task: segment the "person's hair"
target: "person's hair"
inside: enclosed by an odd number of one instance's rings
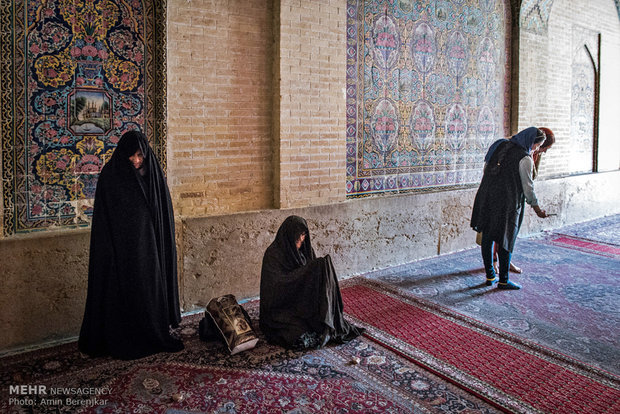
[[[550,129],[545,127],[538,128],[545,134],[546,138],[544,142],[541,146],[541,148],[545,148],[550,147],[555,143],[555,139],[554,134]]]
[[[545,141],[546,137],[544,132],[540,129],[537,129],[537,133],[534,143],[537,143]]]

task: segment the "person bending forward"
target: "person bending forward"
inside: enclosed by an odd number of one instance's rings
[[[481,249],[486,275],[486,283],[489,287],[497,280],[493,264],[493,243],[498,243],[499,269],[499,278],[498,289],[520,289],[520,285],[509,280],[509,269],[511,256],[524,215],[524,206],[525,202],[531,205],[540,218],[547,217],[545,211],[540,208],[534,190],[532,178],[533,162],[530,152],[537,150],[545,139],[544,133],[536,127],[530,127],[518,133],[509,140],[498,140],[490,148],[485,158],[486,164],[482,180],[476,195],[471,218],[471,227],[482,235]]]

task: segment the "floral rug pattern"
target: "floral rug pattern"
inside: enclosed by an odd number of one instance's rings
[[[331,345],[323,349],[306,352],[295,352],[267,344],[262,338],[254,349],[230,356],[222,342],[202,342],[198,337],[197,328],[201,314],[184,318],[180,330],[186,350],[172,354],[159,354],[135,361],[119,361],[106,358],[92,359],[81,355],[74,343],[2,359],[0,412],[15,413],[72,413],[76,412],[117,413],[301,413],[343,412],[354,413],[380,412],[385,413],[494,413],[499,412],[481,400],[448,383],[395,353],[362,336],[345,345]],[[45,385],[48,395],[10,395],[10,385]],[[243,305],[249,311],[257,331],[257,302]],[[49,395],[52,389],[58,393],[54,396]]]

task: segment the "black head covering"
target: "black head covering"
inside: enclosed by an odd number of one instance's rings
[[[165,177],[153,150],[150,146],[146,137],[142,132],[134,130],[125,133],[120,139],[114,152],[110,160],[110,167],[116,170],[117,174],[130,174],[129,171],[141,176],[142,180],[137,177],[139,183],[150,207],[154,211],[158,209],[161,203],[162,195],[158,183],[163,181],[165,185]],[[144,157],[144,161],[141,169],[144,174],[140,174],[133,166],[129,158],[136,153],[137,149],[141,151]]]
[[[509,140],[513,142],[529,153],[534,143],[537,142],[544,141],[545,137],[544,132],[539,129],[535,127],[530,127],[521,131]]]
[[[145,135],[139,131],[135,130],[131,130],[122,135],[113,154],[112,158],[118,158],[127,159],[134,154],[139,148],[145,156],[150,148]]]
[[[308,260],[313,260],[315,256],[311,243],[310,237],[306,220],[301,217],[292,215],[288,217],[281,225],[272,244],[282,253],[284,267],[289,271],[306,264]],[[299,250],[296,246],[296,242],[301,234],[307,235]]]

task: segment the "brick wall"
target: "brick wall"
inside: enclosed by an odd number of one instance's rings
[[[341,277],[469,247],[473,242],[466,215],[476,189],[353,200],[349,202],[284,211],[266,210],[230,216],[228,212],[274,207],[286,207],[344,200],[345,124],[344,81],[345,77],[344,0],[276,1],[275,14],[270,0],[217,1],[195,0],[168,0],[168,175],[177,214],[185,230],[181,243],[181,295],[186,306],[224,292],[237,292],[239,298],[257,295],[260,257],[285,214],[296,213],[308,217],[315,227],[316,246],[322,254],[333,253]],[[86,292],[88,229],[46,232],[0,239],[4,288],[0,292],[0,350],[72,337],[78,334]],[[546,124],[562,139],[568,131],[566,82],[569,76],[563,28],[575,22],[602,33],[601,166],[618,169],[620,141],[616,125],[620,107],[620,24],[612,0],[586,1],[554,0],[548,37],[524,33],[521,37],[520,59],[519,127]],[[550,180],[540,183],[542,204],[560,215],[552,221],[539,221],[530,214],[526,219],[522,235],[619,212],[617,191],[620,171]],[[566,169],[559,142],[544,161],[543,168]],[[40,276],[34,297],[30,281],[33,275]],[[241,269],[238,263],[239,252],[248,253]],[[371,253],[369,257],[360,257],[359,250]]]
[[[617,169],[620,158],[620,134],[615,126],[619,108],[618,97],[620,93],[620,23],[614,3],[610,0],[591,2],[563,0],[555,0],[552,7],[547,31],[541,34],[521,31],[519,57],[519,101],[518,130],[531,126],[547,126],[555,132],[556,144],[544,157],[541,167],[541,177],[574,173],[579,170],[575,163],[576,150],[570,139],[571,119],[571,110],[572,64],[575,52],[574,35],[575,29],[602,33],[601,55],[602,59],[601,72],[599,171]],[[578,159],[580,165],[586,163],[591,166],[591,152],[582,152],[576,155],[585,159]]]
[[[281,208],[305,206],[341,201],[345,200],[345,125],[346,121],[345,106],[346,59],[345,52],[346,0],[307,1],[303,0],[282,0],[279,7],[279,73],[280,111],[277,128],[279,148],[278,194],[276,194],[276,206]]]
[[[222,0],[168,0],[168,103],[168,176],[176,215],[195,216],[268,208],[273,206],[272,173],[272,77],[273,55],[272,2],[261,0],[226,1]]]

